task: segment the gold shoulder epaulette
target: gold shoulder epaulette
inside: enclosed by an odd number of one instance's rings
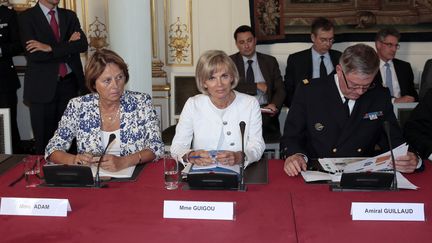
[[[304,85],[305,85],[309,84],[309,80],[307,79],[303,79],[303,81],[302,81]]]

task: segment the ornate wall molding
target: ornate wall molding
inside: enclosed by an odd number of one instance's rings
[[[172,66],[193,66],[193,57],[192,12],[192,0],[186,0],[182,1],[176,0],[165,0],[165,30],[166,36],[165,41],[166,43],[165,48],[166,64]]]

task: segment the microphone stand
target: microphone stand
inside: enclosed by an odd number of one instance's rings
[[[239,125],[240,127],[241,134],[242,150],[242,154],[240,166],[240,180],[238,188],[238,191],[246,191],[247,189],[245,185],[244,178],[244,164],[245,160],[244,145],[244,137],[245,125],[246,125],[244,121],[241,121]]]
[[[95,178],[94,186],[95,188],[99,188],[106,187],[106,185],[103,185],[102,187],[100,180],[100,166],[102,159],[111,143],[113,142],[116,137],[116,135],[114,134],[110,134],[108,143],[103,152],[98,162],[97,167]]]
[[[398,190],[397,184],[396,167],[394,155],[393,150],[393,148],[390,136],[390,128],[389,123],[388,121],[384,121],[384,128],[387,138],[389,146],[391,157],[393,169],[394,178],[393,179],[393,187],[392,189],[396,191],[397,190]]]

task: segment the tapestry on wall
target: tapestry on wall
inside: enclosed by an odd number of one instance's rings
[[[255,30],[258,42],[262,44],[284,42],[310,42],[310,26],[313,20],[317,17],[325,17],[331,19],[335,24],[335,42],[356,41],[374,41],[375,33],[381,28],[387,26],[395,26],[402,34],[401,41],[432,41],[432,0],[249,0],[250,6],[250,13],[252,26]]]

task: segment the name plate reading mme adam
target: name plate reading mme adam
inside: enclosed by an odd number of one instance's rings
[[[369,203],[353,202],[351,208],[352,220],[368,220],[391,221],[425,221],[424,208],[424,203]]]
[[[181,201],[165,200],[164,203],[163,218],[189,219],[198,219],[221,220],[234,220],[234,212],[235,202],[217,202],[195,201]]]
[[[2,197],[1,200],[0,211],[0,215],[23,215],[30,216],[48,216],[67,217],[67,211],[71,211],[71,208],[68,199],[59,199],[37,198],[26,198],[6,197]]]

